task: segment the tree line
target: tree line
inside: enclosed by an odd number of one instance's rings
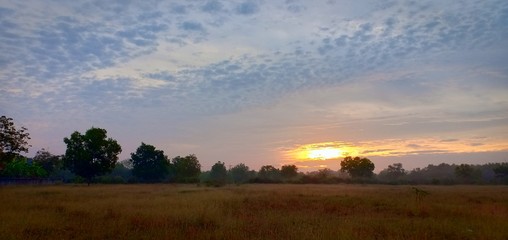
[[[423,169],[418,168],[408,171],[404,169],[401,163],[395,163],[389,166],[378,174],[374,174],[375,164],[367,158],[347,156],[340,163],[341,168],[336,171],[327,168],[305,173],[299,172],[296,165],[284,165],[279,168],[269,165],[262,166],[258,171],[252,170],[243,163],[227,168],[224,162],[219,161],[213,165],[209,171],[202,171],[198,158],[193,154],[171,158],[165,155],[164,151],[156,149],[153,145],[142,143],[131,155],[130,159],[118,162],[118,156],[123,150],[116,140],[108,138],[106,129],[92,127],[83,134],[76,131],[63,140],[67,147],[64,155],[54,155],[44,149],[37,152],[33,158],[26,158],[20,153],[28,151],[30,138],[26,128],[17,129],[14,125],[12,118],[1,116],[0,121],[0,178],[41,178],[61,181],[65,182],[138,183],[170,182],[177,183],[196,183],[214,186],[221,186],[226,184],[261,183],[351,183],[418,184],[508,184],[508,163],[495,163],[480,165],[461,164],[457,165],[442,164],[438,165],[429,165]]]

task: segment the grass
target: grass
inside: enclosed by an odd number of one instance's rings
[[[418,200],[410,186],[356,185],[252,185],[211,188],[183,185],[154,184],[150,185],[95,185],[88,187],[83,185],[33,186],[0,186],[0,239],[508,239],[508,186],[418,186],[430,194]]]

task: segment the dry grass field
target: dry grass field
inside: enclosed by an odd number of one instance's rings
[[[249,185],[212,188],[182,185],[155,184],[151,185],[103,185],[11,186],[0,187],[0,239],[222,239],[508,239],[508,186],[418,186],[430,193],[418,201],[410,186],[356,185]]]

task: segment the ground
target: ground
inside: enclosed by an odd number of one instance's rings
[[[279,184],[230,186],[215,188],[190,185],[153,184],[149,185],[93,185],[7,186],[0,187],[0,239],[508,239],[508,186],[416,186],[430,194],[417,198],[412,186],[362,185],[301,185]]]

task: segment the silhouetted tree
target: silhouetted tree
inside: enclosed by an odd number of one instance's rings
[[[502,182],[506,184],[508,184],[508,163],[499,163],[501,164],[496,164],[493,170],[494,173],[496,178],[500,180]]]
[[[116,140],[107,137],[107,131],[104,129],[91,127],[84,135],[76,131],[68,138],[64,138],[64,142],[68,146],[64,158],[64,166],[69,169],[75,174],[84,178],[89,185],[95,176],[110,173],[115,166],[118,159],[118,154],[122,151],[121,147]]]
[[[208,183],[213,185],[216,186],[222,186],[226,184],[227,182],[228,177],[226,168],[224,163],[219,161],[213,165],[209,174],[209,176]]]
[[[248,166],[242,163],[240,163],[233,167],[229,170],[229,174],[234,183],[238,184],[247,182],[251,179],[255,177],[255,171],[250,171]]]
[[[201,166],[196,156],[192,154],[185,157],[178,156],[172,159],[170,167],[170,172],[172,176],[176,182],[189,183],[194,183],[199,181],[199,176],[201,172]]]
[[[298,168],[294,165],[284,165],[283,167],[282,165],[280,172],[282,177],[287,180],[293,179],[298,176]]]
[[[143,143],[141,144],[134,153],[131,153],[131,158],[129,161],[133,168],[132,170],[132,174],[137,177],[144,181],[150,182],[163,180],[169,173],[169,161],[167,157],[162,150],[157,150],[154,146]]]
[[[373,171],[375,167],[374,163],[373,163],[367,158],[363,158],[357,157],[353,158],[349,156],[344,158],[344,160],[340,162],[341,167],[341,171],[346,172],[352,177],[355,178],[369,178],[373,176]]]
[[[52,175],[54,174],[62,168],[63,164],[62,160],[62,156],[56,155],[51,154],[51,153],[43,148],[37,152],[33,159],[33,162],[41,166],[48,174],[48,175]]]
[[[280,177],[281,177],[279,169],[276,168],[271,165],[266,165],[261,167],[259,172],[258,173],[258,178],[263,182],[280,182]]]
[[[412,170],[406,175],[405,179],[411,182],[417,183],[436,184],[453,184],[455,181],[455,165],[451,165],[444,163],[437,165],[430,164],[426,167],[421,169],[422,168],[416,168]]]
[[[467,164],[461,164],[455,167],[455,174],[458,178],[464,182],[468,183],[472,183],[478,180],[481,176],[481,172],[474,167],[474,166]]]
[[[21,126],[21,129],[16,129],[13,122],[13,119],[5,116],[1,116],[0,119],[0,172],[5,166],[5,165],[11,161],[22,152],[28,152],[29,145],[28,141],[30,138],[26,128]]]
[[[407,174],[401,163],[394,163],[394,164],[387,166],[389,167],[383,170],[379,173],[378,178],[382,180],[395,181],[401,180],[401,178],[405,176]]]

